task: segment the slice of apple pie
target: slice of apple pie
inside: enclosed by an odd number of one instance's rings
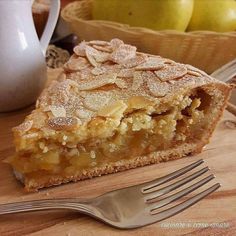
[[[189,65],[182,64],[157,56],[136,52],[136,47],[124,44],[120,39],[114,39],[109,42],[101,41],[82,42],[74,48],[74,54],[64,66],[63,71],[43,92],[36,103],[36,109],[27,117],[23,123],[13,129],[16,148],[16,154],[7,161],[13,166],[17,178],[24,182],[27,191],[34,191],[40,188],[102,175],[128,169],[178,158],[194,153],[199,153],[208,141],[223,111],[230,93],[231,87],[210,77],[205,73]]]

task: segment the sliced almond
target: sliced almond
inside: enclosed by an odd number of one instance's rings
[[[184,65],[178,64],[174,64],[176,65],[165,65],[164,67],[157,71],[154,71],[154,72],[158,78],[162,81],[164,81],[173,80],[182,77],[188,73],[187,69]]]
[[[109,46],[111,44],[109,42],[100,40],[91,40],[93,41],[89,41],[88,44],[93,45],[105,46]]]
[[[92,71],[90,67],[87,68],[82,70],[78,72],[72,74],[72,80],[74,79],[78,81],[79,80],[88,80],[92,77],[93,77]]]
[[[122,65],[126,68],[130,68],[135,67],[145,62],[146,57],[142,55],[138,56],[136,56],[133,58],[127,59],[129,60],[124,61]]]
[[[108,84],[114,84],[117,76],[117,74],[113,73],[104,73],[104,74],[96,76],[95,78],[95,76],[87,80],[83,80],[80,84],[79,82],[77,86],[79,90],[90,90],[98,88]]]
[[[90,119],[94,114],[94,112],[90,110],[84,109],[86,108],[80,108],[82,109],[77,109],[76,112],[77,117],[78,117],[83,120],[84,119]]]
[[[87,45],[85,51],[86,49],[86,55],[89,61],[92,65],[96,67],[100,66],[100,64],[108,60],[110,55],[109,53],[101,52],[92,47]]]
[[[49,106],[49,108],[52,113],[54,117],[66,117],[66,112],[65,108],[61,106],[56,106],[53,105]]]
[[[110,60],[116,63],[121,64],[123,64],[125,60],[126,61],[130,59],[135,57],[136,55],[136,47],[128,45],[120,45],[117,49],[113,51],[113,52],[110,56]]]
[[[187,71],[191,73],[192,72],[196,72],[202,75],[208,76],[208,74],[203,71],[188,64],[185,64],[185,67],[189,70]]]
[[[105,52],[111,53],[112,52],[112,48],[109,46],[105,46],[93,45],[93,49],[94,48],[100,51]]]
[[[91,65],[95,67],[99,67],[101,64],[102,63],[98,63],[94,57],[95,56],[90,55],[92,54],[86,53],[87,58]]]
[[[153,71],[140,71],[143,79],[143,81],[145,81],[149,78],[151,77],[152,78],[155,80],[157,80],[157,78],[155,74],[154,75]]]
[[[76,94],[72,94],[74,93],[72,91],[70,97],[68,101],[64,106],[64,107],[66,111],[66,115],[69,116],[73,116],[77,108],[82,105],[82,101],[80,97]]]
[[[99,54],[95,56],[96,61],[101,63],[105,62],[109,60],[110,54],[109,53],[101,52]]]
[[[83,42],[82,42],[78,45],[76,47],[75,46],[73,50],[76,55],[81,56],[86,56],[85,50],[86,46],[86,44],[84,40]]]
[[[110,42],[110,44],[113,50],[116,50],[120,45],[124,45],[124,42],[122,40],[115,38],[116,39],[112,39]]]
[[[133,77],[134,70],[132,69],[121,69],[118,74],[117,76],[120,77],[125,78],[129,78]]]
[[[199,72],[190,70],[188,70],[187,74],[190,75],[200,77],[202,76]]]
[[[72,81],[82,80],[81,73],[82,72],[74,72],[72,73],[68,73],[67,75],[67,79],[74,80]]]
[[[127,106],[127,104],[122,101],[117,101],[112,104],[105,106],[100,110],[99,109],[98,114],[99,116],[110,117],[116,117],[114,118],[122,117],[125,110],[126,110]]]
[[[115,83],[119,88],[123,89],[128,87],[128,86],[125,80],[124,80],[120,78],[116,78]]]
[[[81,83],[83,80],[83,82],[87,80],[88,80],[93,77],[93,73],[92,75],[90,67],[88,70],[84,70],[77,72],[71,73],[67,75],[67,79],[69,79],[78,83]]]
[[[56,118],[49,119],[48,122],[49,127],[55,130],[70,130],[74,129],[77,125],[78,123],[78,119],[73,117],[54,117]]]
[[[137,91],[139,88],[143,83],[142,72],[136,71],[135,71],[133,75],[133,81],[131,89],[134,91]]]
[[[150,57],[146,59],[146,60],[143,64],[139,65],[136,68],[135,66],[135,70],[156,70],[160,69],[164,67],[164,60],[162,58],[156,57]]]
[[[84,58],[83,57],[79,57],[77,58],[72,58],[66,63],[65,63],[64,67],[66,70],[73,71],[77,71],[87,68],[89,65],[88,61]]]
[[[108,72],[107,71],[105,67],[96,67],[92,69],[91,72],[93,75],[100,75],[106,73],[104,72]]]
[[[111,98],[111,93],[109,92],[93,92],[95,93],[90,93],[86,95],[83,102],[84,102],[84,106],[88,109],[93,111],[97,111],[98,110],[104,106],[106,106],[109,102]]]
[[[122,67],[121,65],[115,64],[111,64],[107,62],[105,63],[101,66],[101,68],[105,68],[107,72],[113,73],[117,73],[117,75],[120,71]]]
[[[169,92],[170,86],[167,82],[161,82],[157,80],[150,76],[146,79],[148,88],[151,94],[152,95],[156,97],[162,97],[164,96]]]

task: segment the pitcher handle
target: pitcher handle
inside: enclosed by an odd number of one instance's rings
[[[57,22],[60,10],[60,0],[51,0],[51,2],[49,14],[47,22],[41,37],[40,40],[40,42],[43,54],[45,55],[46,53],[47,48],[54,30]]]

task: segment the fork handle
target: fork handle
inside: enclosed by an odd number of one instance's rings
[[[93,212],[92,208],[88,203],[90,202],[79,199],[74,198],[76,199],[53,199],[37,200],[29,201],[19,202],[4,204],[0,205],[0,215],[16,213],[25,212],[56,209],[66,209],[78,211],[82,213],[89,214],[93,214]]]

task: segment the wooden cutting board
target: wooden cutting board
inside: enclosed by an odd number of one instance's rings
[[[36,199],[72,197],[78,197],[87,198],[96,196],[105,192],[151,180],[167,174],[199,159],[203,158],[206,162],[200,167],[209,166],[212,172],[216,175],[216,179],[210,182],[207,187],[219,181],[222,185],[219,190],[185,211],[175,216],[158,223],[138,229],[132,230],[118,230],[78,213],[66,211],[55,211],[39,212],[0,216],[0,235],[37,235],[76,236],[80,235],[84,236],[125,235],[205,235],[236,235],[236,117],[229,112],[225,111],[224,115],[212,137],[210,144],[206,146],[204,150],[201,154],[174,161],[148,166],[97,178],[64,185],[39,191],[38,193],[25,193],[21,184],[17,182],[13,175],[10,167],[0,161],[0,203],[6,203]],[[24,118],[33,108],[31,107],[20,111],[4,114],[0,114],[0,160],[12,155],[14,151],[12,140],[11,128],[22,122]],[[192,196],[198,191],[188,195]]]

